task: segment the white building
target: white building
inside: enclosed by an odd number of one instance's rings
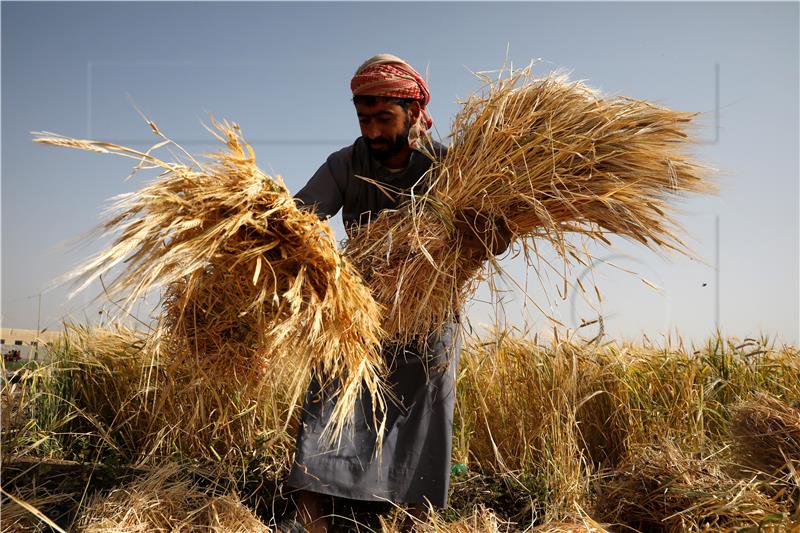
[[[48,353],[48,346],[60,336],[60,332],[54,332],[48,331],[38,332],[34,330],[15,328],[0,328],[0,350],[4,358],[11,357],[14,351],[18,352],[21,360],[35,359],[41,361],[47,359]]]

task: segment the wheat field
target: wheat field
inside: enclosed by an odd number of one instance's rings
[[[791,530],[800,519],[800,355],[796,347],[776,345],[766,338],[737,340],[712,337],[703,346],[622,344],[589,345],[561,340],[544,342],[505,331],[468,339],[459,367],[449,507],[434,510],[414,527],[419,531],[726,531]],[[69,531],[254,531],[274,527],[276,518],[292,510],[291,493],[281,484],[292,459],[297,412],[278,377],[265,383],[257,395],[216,397],[214,384],[184,381],[149,352],[145,334],[126,328],[96,329],[70,325],[57,345],[52,362],[29,370],[26,382],[3,385],[3,531],[48,531],[47,521]],[[403,509],[333,502],[330,509],[335,531],[399,531],[405,517]],[[197,399],[211,397],[223,423],[215,426],[213,413],[204,434],[191,434]]]

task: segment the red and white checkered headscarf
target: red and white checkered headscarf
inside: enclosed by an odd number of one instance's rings
[[[351,88],[353,96],[378,96],[398,98],[410,98],[420,102],[421,112],[419,126],[426,130],[432,126],[433,122],[426,109],[431,97],[426,83],[415,69],[403,60],[390,54],[381,54],[373,57],[364,62],[357,70],[351,81]]]

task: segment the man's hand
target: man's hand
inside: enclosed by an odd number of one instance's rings
[[[460,238],[462,247],[470,251],[471,255],[479,257],[483,260],[491,256],[501,255],[508,248],[513,236],[504,219],[491,217],[472,208],[467,208],[456,213],[454,223],[457,233]]]

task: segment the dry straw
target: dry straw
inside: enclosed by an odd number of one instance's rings
[[[54,531],[64,533],[64,529],[47,516],[44,511],[54,507],[73,504],[81,495],[70,493],[62,493],[48,494],[41,490],[32,489],[19,492],[7,492],[1,488],[2,500],[0,504],[0,532],[5,533],[33,533]]]
[[[685,192],[706,192],[713,189],[704,178],[704,170],[683,151],[689,143],[688,130],[695,113],[678,112],[643,101],[620,97],[604,97],[580,82],[572,82],[557,73],[537,80],[530,68],[502,71],[496,80],[485,78],[486,86],[465,101],[452,126],[452,144],[446,156],[433,165],[428,194],[408,200],[395,211],[385,212],[349,242],[346,249],[372,288],[376,300],[388,308],[384,327],[388,335],[408,339],[426,333],[452,318],[469,293],[483,260],[461,246],[454,220],[464,218],[486,237],[486,257],[494,246],[495,228],[507,226],[515,239],[527,249],[524,239],[534,238],[551,243],[566,264],[575,258],[575,248],[567,239],[567,233],[577,233],[606,244],[610,233],[630,238],[649,247],[684,249],[667,201]]]
[[[233,495],[227,494],[216,495],[196,486],[185,476],[181,476],[177,467],[166,464],[135,483],[115,490],[107,495],[97,495],[82,512],[74,531],[85,533],[118,532],[131,533],[193,531],[205,531],[211,533],[235,533],[268,532],[272,530],[264,524]]]
[[[592,520],[589,518],[585,518],[580,522],[568,522],[547,524],[533,529],[534,532],[539,533],[609,533],[605,526]]]
[[[769,475],[790,472],[794,473],[796,485],[800,486],[800,480],[797,476],[797,472],[800,468],[800,409],[791,406],[771,395],[761,391],[732,409],[731,431],[738,458],[744,465]]]
[[[210,379],[228,381],[236,385],[259,379],[267,365],[298,369],[293,380],[295,395],[303,390],[311,369],[340,384],[328,436],[337,436],[346,423],[362,383],[381,406],[380,310],[352,266],[338,251],[331,230],[312,213],[299,210],[280,177],[269,177],[257,167],[254,153],[235,124],[213,122],[217,132],[210,130],[228,149],[209,155],[211,161],[203,164],[183,150],[188,162],[166,162],[152,155],[153,150],[170,145],[182,151],[150,122],[150,126],[164,139],[145,153],[103,142],[70,139],[48,133],[37,136],[37,142],[129,157],[139,162],[133,172],[146,168],[161,170],[159,177],[139,190],[117,197],[101,230],[116,237],[112,244],[69,276],[81,290],[102,276],[116,276],[104,285],[109,297],[123,297],[127,308],[156,289],[163,289],[159,301],[163,312],[154,335],[164,360],[191,361]]]
[[[699,457],[685,453],[672,441],[664,440],[631,453],[628,459],[610,474],[601,487],[598,497],[598,514],[605,520],[641,531],[659,531],[670,532],[706,530],[729,530],[766,524],[773,520],[783,520],[779,505],[756,489],[758,484],[747,480],[735,480],[725,473],[721,460],[715,456]]]
[[[381,533],[397,533],[409,531],[420,533],[505,533],[513,530],[510,524],[498,518],[493,511],[481,505],[473,508],[470,515],[455,521],[448,521],[435,510],[430,508],[424,520],[414,518],[404,510],[398,510],[388,517],[381,517]]]

